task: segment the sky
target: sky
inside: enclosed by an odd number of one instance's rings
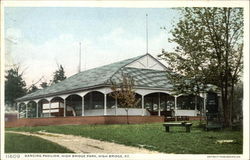
[[[175,45],[168,42],[168,40],[171,36],[170,31],[178,20],[180,16],[177,11],[169,8],[109,8],[87,7],[6,7],[4,11],[5,18],[4,22],[5,40],[5,47],[6,53],[5,58],[6,70],[13,64],[19,64],[21,68],[24,72],[23,77],[28,86],[40,80],[49,82],[52,78],[54,71],[58,68],[57,65],[60,64],[64,67],[67,77],[74,75],[78,72],[79,56],[79,44],[81,41],[81,69],[82,71],[141,55],[146,54],[146,14],[148,14],[148,52],[155,57],[161,53],[162,49],[168,51],[172,51]],[[161,29],[163,27],[167,28],[165,30]]]

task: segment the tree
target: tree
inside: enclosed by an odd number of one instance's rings
[[[18,66],[14,66],[14,67],[6,71],[5,80],[5,104],[9,106],[14,107],[16,99],[25,95],[27,91],[25,87],[26,87],[26,84],[22,77],[23,76],[23,72],[20,73],[20,67]]]
[[[136,94],[134,91],[134,81],[132,77],[125,73],[121,72],[119,77],[115,77],[118,79],[110,79],[112,92],[111,95],[113,98],[117,99],[118,103],[121,108],[124,108],[127,114],[127,124],[129,124],[128,118],[128,114],[129,108],[133,108],[134,107],[139,103],[140,99],[136,99]]]
[[[237,121],[240,120],[240,119],[242,116],[243,107],[242,109],[243,103],[243,84],[241,81],[239,84],[235,85],[234,94],[234,99],[233,103],[234,101],[232,112],[233,110],[232,115],[232,119]]]
[[[160,57],[168,62],[169,66],[168,67],[169,71],[177,74],[172,74],[168,73],[168,77],[173,82],[179,82],[176,84],[174,83],[174,89],[178,91],[185,91],[196,92],[205,91],[208,84],[216,85],[221,93],[222,98],[224,122],[225,126],[231,126],[231,115],[233,106],[234,94],[234,87],[238,82],[240,78],[242,69],[243,29],[243,8],[183,8],[181,11],[183,16],[175,26],[171,32],[174,37],[168,41],[177,43],[177,47],[175,47],[175,51],[170,53],[163,51]]]
[[[53,76],[53,80],[52,83],[57,83],[65,79],[66,79],[64,68],[63,69],[62,65],[58,65],[58,70],[55,71]]]
[[[48,83],[44,81],[44,82],[41,83],[40,86],[41,87],[44,89],[44,88],[48,87]]]
[[[33,84],[29,87],[28,92],[29,93],[30,93],[34,92],[38,90],[37,86],[34,84]]]

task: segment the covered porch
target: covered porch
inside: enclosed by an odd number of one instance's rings
[[[120,115],[126,115],[126,112],[124,108],[120,108],[118,100],[114,98],[109,94],[113,91],[107,87],[106,88],[102,88],[91,90],[60,95],[29,100],[29,101],[18,102],[18,118],[30,118],[53,117],[83,116]],[[137,106],[129,109],[129,115],[138,116],[146,116],[155,115],[168,117],[185,116],[202,116],[202,112],[206,110],[206,94],[201,94],[200,96],[184,95],[172,95],[170,91],[147,89],[135,89],[136,98],[140,101]]]

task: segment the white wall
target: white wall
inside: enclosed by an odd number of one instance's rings
[[[104,115],[104,109],[94,109],[90,110],[84,110],[84,116],[97,116]]]
[[[152,58],[151,56],[147,55],[137,60],[136,61],[131,63],[126,66],[126,67],[139,68],[147,69],[160,70],[162,71],[166,69],[165,68],[159,61]]]
[[[128,110],[128,115],[142,115],[143,114],[143,110],[140,108],[132,108]],[[118,108],[117,111],[117,115],[127,115],[127,113],[125,109],[123,108]],[[144,114],[146,115],[150,115],[149,112],[144,109]]]
[[[197,116],[197,111],[193,110],[176,110],[176,116]]]
[[[59,108],[58,110],[59,106],[59,102],[52,102],[51,105],[51,112],[50,110],[51,113],[55,112],[59,112]],[[41,104],[44,106],[41,108],[45,109],[49,109],[49,103],[45,103],[47,104]],[[43,110],[43,113],[49,113],[49,110]],[[53,109],[56,108],[58,109]]]
[[[84,112],[84,116],[95,116],[104,115],[104,110],[102,109],[97,109],[93,110],[85,110]],[[127,114],[124,108],[117,108],[117,110],[113,109],[107,109],[107,115],[127,115]],[[129,108],[128,114],[131,115],[140,115],[141,117],[143,110],[139,108],[131,108],[130,110]],[[144,114],[146,115],[150,115],[149,112],[144,109]]]

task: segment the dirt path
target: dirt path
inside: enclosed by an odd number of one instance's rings
[[[97,153],[118,154],[162,154],[162,153],[141,148],[132,147],[114,143],[97,140],[92,139],[79,136],[68,135],[51,133],[45,132],[39,132],[33,133],[27,132],[23,132],[5,131],[8,133],[15,133],[19,134],[28,135],[39,137],[56,143],[67,148],[76,153]]]

